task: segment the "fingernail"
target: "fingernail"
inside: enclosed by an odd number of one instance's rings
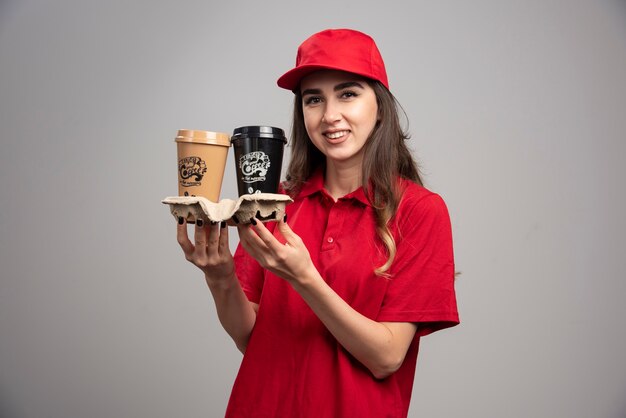
[[[198,219],[196,220],[196,224],[198,227],[202,227],[204,223],[202,219]]]
[[[226,223],[224,220],[222,223],[221,221],[220,228],[223,229],[226,227]]]
[[[179,225],[183,225],[184,221],[184,218],[181,216],[179,216],[178,219],[178,223]]]
[[[285,214],[283,220],[284,223],[287,223],[287,214]]]
[[[254,218],[250,218],[250,221],[252,225],[256,226],[257,224],[256,220]]]

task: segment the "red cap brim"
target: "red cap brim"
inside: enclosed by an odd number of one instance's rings
[[[345,70],[341,68],[333,66],[309,64],[311,65],[303,65],[292,69],[281,76],[277,81],[277,85],[282,88],[294,91],[297,89],[302,79],[310,74],[320,70],[333,70],[349,72],[353,73],[368,79],[373,80],[368,74],[361,74]]]

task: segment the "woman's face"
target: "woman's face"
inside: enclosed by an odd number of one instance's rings
[[[327,158],[327,162],[360,166],[362,162],[364,144],[377,123],[378,107],[375,92],[363,78],[354,74],[341,71],[322,70],[314,73],[304,78],[300,84],[304,120],[307,133],[314,144]]]

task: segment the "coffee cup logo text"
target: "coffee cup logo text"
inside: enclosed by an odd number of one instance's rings
[[[266,179],[267,172],[271,164],[268,155],[261,151],[256,151],[240,156],[239,165],[240,169],[243,176],[242,179],[244,183],[252,183],[260,181],[265,181]]]
[[[207,170],[205,162],[200,157],[194,156],[189,156],[179,160],[178,167],[181,180],[180,179],[180,184],[185,187],[195,186],[199,186],[203,177]]]

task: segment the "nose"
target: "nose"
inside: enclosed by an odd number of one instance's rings
[[[325,104],[324,112],[322,118],[322,122],[328,124],[333,124],[341,119],[341,113],[338,104],[333,100],[327,100]]]

